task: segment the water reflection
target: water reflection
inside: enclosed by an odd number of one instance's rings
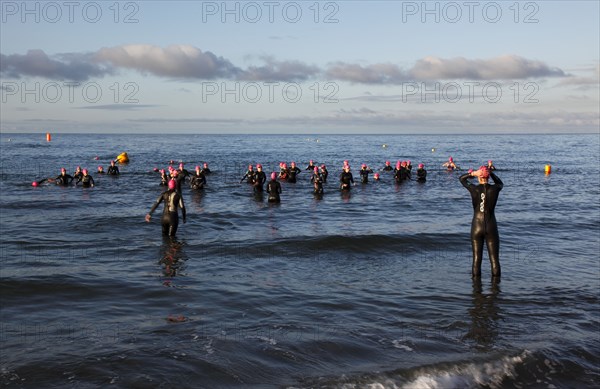
[[[482,282],[480,277],[474,277],[472,283],[472,306],[469,310],[469,315],[471,319],[471,327],[465,338],[476,340],[477,348],[488,350],[495,344],[498,336],[498,322],[501,317],[501,311],[497,304],[496,299],[500,292],[500,278],[493,277],[491,283],[488,294],[483,292]]]
[[[160,246],[159,263],[162,268],[163,284],[167,286],[171,286],[172,278],[180,275],[184,269],[185,262],[188,258],[183,249],[185,245],[185,241],[177,241],[176,238],[164,236],[162,245]]]

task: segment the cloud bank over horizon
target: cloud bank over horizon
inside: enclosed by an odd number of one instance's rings
[[[39,49],[29,50],[24,54],[0,54],[0,75],[5,78],[16,79],[27,77],[40,77],[53,80],[83,81],[115,74],[122,70],[132,70],[144,75],[152,75],[163,78],[187,80],[208,80],[223,79],[239,81],[299,82],[320,77],[357,84],[394,85],[412,81],[459,80],[518,80],[546,78],[559,78],[567,80],[572,76],[559,68],[548,65],[542,61],[529,59],[516,55],[503,55],[488,59],[448,58],[429,56],[419,59],[407,70],[393,63],[379,63],[364,65],[340,61],[330,63],[324,69],[296,60],[278,60],[269,56],[260,57],[261,65],[251,65],[244,69],[225,58],[190,45],[172,45],[165,47],[143,44],[132,44],[112,47],[103,47],[95,52],[83,53],[65,53],[50,55]]]

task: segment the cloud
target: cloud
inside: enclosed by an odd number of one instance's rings
[[[94,56],[94,60],[111,64],[116,67],[133,69],[143,73],[148,73],[163,77],[209,79],[232,77],[241,71],[228,60],[217,56],[210,51],[204,52],[194,46],[186,45],[172,45],[165,48],[151,45],[124,45],[115,47],[100,49]]]
[[[386,63],[374,64],[365,66],[340,62],[330,65],[326,72],[328,77],[355,83],[376,84],[399,84],[404,82],[446,80],[507,80],[550,77],[566,77],[565,72],[560,69],[551,67],[540,61],[531,60],[515,55],[507,55],[488,59],[467,59],[462,57],[449,59],[430,56],[419,60],[409,69],[405,70],[394,64]]]
[[[262,66],[251,66],[237,77],[241,80],[252,81],[283,81],[288,82],[299,81],[303,81],[320,73],[320,69],[316,66],[308,65],[300,61],[277,61],[270,57],[262,57],[262,60],[266,63]]]
[[[595,88],[600,87],[600,64],[594,68],[586,69],[588,73],[592,73],[588,76],[571,76],[561,80],[557,85],[557,87],[566,86],[572,86],[579,87],[576,89],[583,90]]]
[[[114,73],[112,67],[95,63],[90,60],[90,54],[78,54],[74,53],[60,54],[54,57],[57,59],[49,57],[43,50],[29,50],[25,55],[17,54],[8,55],[0,54],[0,75],[7,78],[20,78],[26,76],[42,77],[50,79],[61,80],[84,81],[92,77],[101,77],[105,75]]]

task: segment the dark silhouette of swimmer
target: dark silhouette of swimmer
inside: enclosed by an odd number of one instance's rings
[[[246,179],[248,184],[253,184],[255,179],[256,173],[253,169],[253,165],[249,165],[247,171],[240,181],[240,183],[244,181]]]
[[[65,168],[61,168],[61,174],[54,179],[56,184],[59,185],[63,186],[67,186],[73,181],[74,177],[66,173],[66,169]]]
[[[186,212],[183,200],[183,198],[179,192],[175,190],[177,185],[176,180],[170,180],[168,184],[169,189],[161,194],[151,208],[149,212],[145,217],[146,222],[150,222],[152,213],[154,212],[161,202],[164,202],[164,207],[161,221],[162,227],[162,234],[167,235],[172,237],[175,236],[178,226],[179,220],[178,209],[181,209],[183,223],[186,223]]]
[[[328,171],[325,164],[322,164],[320,168],[320,175],[323,183],[326,183],[328,175]]]
[[[315,166],[313,170],[313,173],[310,180],[313,184],[313,194],[318,195],[323,195],[324,191],[323,190],[323,178],[321,174],[319,173],[319,169]]]
[[[418,168],[416,173],[417,177],[416,181],[421,183],[426,182],[427,172],[428,171],[424,168],[424,164],[422,163],[421,162],[418,166]]]
[[[270,178],[271,176],[271,180],[267,183],[266,191],[268,194],[268,202],[274,202],[279,203],[280,201],[280,195],[282,192],[281,185],[277,180],[277,173],[273,172],[272,172]]]
[[[499,235],[494,211],[498,198],[499,193],[503,187],[502,181],[493,173],[488,170],[486,166],[481,166],[479,170],[464,174],[459,178],[461,183],[471,194],[474,213],[471,228],[471,237],[473,256],[472,273],[473,277],[479,277],[481,274],[481,265],[483,250],[483,244],[485,239],[491,265],[492,275],[496,277],[500,276],[501,272],[499,260]],[[467,181],[473,177],[477,177],[480,185],[475,185]],[[490,176],[494,182],[494,186],[487,183]]]
[[[80,183],[82,183],[82,187],[86,188],[93,187],[94,187],[95,184],[93,179],[91,175],[88,174],[88,170],[83,168],[82,173],[82,174],[75,184],[76,186]]]
[[[297,174],[301,173],[301,169],[300,169],[296,166],[295,162],[291,162],[291,166],[288,170],[287,178],[287,182],[292,183],[296,183],[297,181],[296,176],[298,175]]]
[[[204,162],[206,163],[203,163],[202,173],[205,175],[210,175],[212,172],[208,166],[208,163]]]
[[[385,162],[385,166],[380,170],[384,171],[392,171],[394,170],[392,166],[391,167],[391,163],[389,160]]]
[[[344,191],[348,191],[351,187],[350,184],[354,184],[353,176],[351,172],[350,171],[350,167],[349,165],[345,165],[343,171],[340,176],[340,189]]]
[[[256,165],[257,171],[255,177],[255,179],[253,185],[254,193],[262,193],[263,191],[263,186],[266,181],[266,175],[263,170],[262,172],[262,167],[261,163]]]
[[[373,170],[366,165],[367,164],[362,164],[359,173],[361,179],[361,183],[366,184],[364,183],[368,183],[368,177],[369,173],[373,173]]]
[[[110,163],[110,166],[108,167],[107,174],[110,175],[120,175],[120,172],[118,166],[116,166],[115,162],[113,159]]]
[[[206,184],[206,179],[204,171],[205,170],[201,170],[200,166],[196,166],[195,173],[191,175],[190,184],[191,189],[197,190],[202,189],[203,189],[205,184]]]

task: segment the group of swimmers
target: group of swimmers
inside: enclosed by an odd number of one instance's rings
[[[64,186],[70,186],[75,181],[74,185],[77,186],[81,183],[82,187],[87,188],[96,186],[95,183],[87,168],[81,168],[81,166],[77,166],[73,175],[68,174],[65,167],[61,168],[60,174],[54,178],[46,178],[39,181],[33,181],[32,186],[36,187],[45,182],[53,182],[57,185]],[[116,165],[115,161],[111,161],[106,173],[104,171],[103,166],[98,166],[97,173],[100,174],[105,174],[114,176],[118,176],[120,173],[118,166]]]

